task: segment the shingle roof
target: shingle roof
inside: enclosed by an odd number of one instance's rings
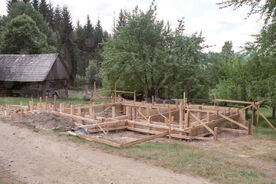
[[[58,56],[58,54],[33,54],[29,55],[0,55],[0,81],[8,81],[29,82],[35,82],[44,81],[52,67]]]

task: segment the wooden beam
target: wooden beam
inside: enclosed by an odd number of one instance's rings
[[[215,99],[215,102],[225,102],[234,103],[247,104],[252,104],[252,102],[246,101],[233,100],[223,99]]]
[[[96,142],[104,144],[118,148],[121,148],[121,145],[117,143],[107,140],[98,138],[85,135],[81,134],[78,134],[74,132],[69,131],[69,133],[68,131],[69,135],[71,135],[79,137],[87,140]]]
[[[209,127],[206,125],[205,124],[205,123],[198,118],[198,117],[191,113],[192,116],[203,126],[211,133],[214,135],[214,131]]]
[[[159,134],[154,135],[144,138],[133,141],[127,143],[121,144],[121,148],[122,148],[138,144],[143,143],[147,141],[162,137],[163,137],[169,134],[169,132],[167,131],[165,132],[163,132]]]
[[[239,126],[240,127],[244,128],[244,129],[248,130],[248,128],[244,125],[226,116],[220,113],[218,113],[218,115],[227,120]]]
[[[259,111],[260,114],[265,120],[272,128],[276,133],[276,129],[270,121],[265,117],[263,113]]]
[[[245,130],[236,129],[221,127],[219,127],[219,131],[225,131],[237,133],[242,133],[246,134],[248,132]]]

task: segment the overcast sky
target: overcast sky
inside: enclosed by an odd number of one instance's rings
[[[206,51],[220,51],[224,42],[230,40],[233,42],[234,48],[237,52],[247,41],[252,41],[255,39],[250,35],[258,33],[262,26],[262,22],[259,15],[252,16],[246,19],[249,8],[245,7],[235,11],[231,8],[224,9],[220,9],[216,3],[222,0],[156,0],[158,16],[158,18],[170,22],[172,26],[176,26],[178,18],[185,17],[185,27],[187,35],[201,31],[206,40],[205,45],[214,45],[214,46],[205,50]],[[85,23],[87,14],[89,14],[94,26],[98,18],[101,20],[103,28],[109,32],[113,31],[112,30],[114,15],[117,17],[120,9],[132,10],[137,4],[140,9],[147,10],[152,0],[51,0],[51,4],[55,5],[59,4],[61,6],[66,5],[70,10],[75,25],[76,21],[80,20],[81,24]],[[6,0],[0,0],[0,14],[2,15],[6,14]]]

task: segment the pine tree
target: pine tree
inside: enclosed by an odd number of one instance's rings
[[[22,0],[26,3],[30,3],[30,0]]]
[[[49,25],[53,30],[55,22],[54,21],[54,8],[52,4],[50,2],[48,5],[47,20],[49,24]]]
[[[39,1],[37,0],[33,0],[32,4],[34,9],[38,11],[39,7]]]
[[[18,16],[13,19],[7,23],[4,30],[2,35],[1,46],[1,53],[10,54],[10,53],[14,54],[18,53],[19,54],[23,53],[26,54],[36,54],[40,53],[47,52],[48,48],[47,41],[47,37],[41,32],[40,31],[35,22],[31,17],[24,14],[19,16]]]
[[[95,43],[98,47],[99,43],[101,43],[103,39],[103,30],[99,19],[98,18],[97,24],[95,28],[95,35],[94,33],[95,37]]]
[[[70,12],[69,12],[67,7],[63,7],[62,12],[62,19],[61,23],[62,27],[61,26],[60,36],[62,47],[61,54],[65,61],[67,61],[68,65],[70,66],[71,76],[71,80],[74,80],[76,76],[77,68],[75,54],[75,50],[73,40],[73,33],[72,35],[73,29],[72,22]]]
[[[45,19],[48,23],[48,17],[47,17],[49,9],[48,11],[48,5],[46,1],[47,0],[41,0],[39,7],[39,12],[43,15],[44,21]]]
[[[55,9],[54,14],[54,25],[53,30],[55,31],[59,31],[61,28],[61,23],[62,19],[61,10],[59,6],[58,5]]]
[[[9,9],[12,5],[14,3],[18,1],[16,0],[8,0],[7,3],[7,9]]]

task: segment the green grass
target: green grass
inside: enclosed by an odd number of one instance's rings
[[[1,97],[0,100],[0,104],[17,105],[19,105],[21,101],[24,104],[22,105],[26,105],[30,102],[29,101],[33,100],[35,104],[39,102],[39,98],[32,98],[14,97]],[[89,101],[84,101],[83,98],[84,95],[82,94],[70,94],[67,99],[57,99],[57,102],[62,103],[72,103],[73,105],[80,104],[90,104],[93,102]],[[49,102],[53,102],[53,99],[51,98],[48,99]],[[96,103],[101,103],[101,100],[97,99]]]
[[[138,160],[144,161],[144,162],[170,169],[178,173],[190,174],[193,175],[200,176],[219,183],[230,184],[234,183],[249,184],[253,183],[256,184],[271,184],[275,182],[263,173],[253,168],[246,166],[242,167],[242,166],[233,164],[226,160],[225,160],[223,155],[215,152],[208,152],[198,148],[193,149],[191,145],[180,144],[176,143],[157,143],[149,142],[129,147],[122,149],[115,148],[105,145],[93,142],[87,141],[83,139],[77,137],[65,136],[66,137],[74,142],[79,143],[83,143],[88,144],[93,147],[100,149],[105,152]],[[58,135],[57,133],[54,134]]]

